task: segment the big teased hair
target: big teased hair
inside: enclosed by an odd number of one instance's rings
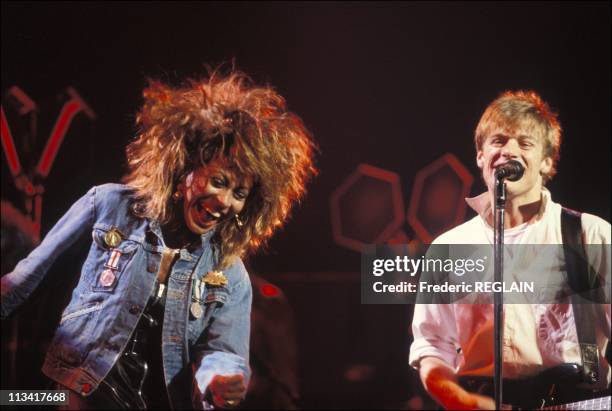
[[[552,179],[556,172],[557,163],[560,157],[561,134],[562,132],[557,113],[551,110],[549,106],[535,91],[527,90],[518,91],[505,91],[487,107],[480,120],[475,132],[474,140],[477,152],[481,149],[484,142],[494,128],[500,128],[511,132],[515,132],[520,129],[531,132],[543,142],[544,154],[554,160],[550,171],[543,178],[545,183]]]
[[[316,146],[301,119],[287,109],[285,99],[271,88],[255,86],[245,74],[233,70],[228,76],[213,72],[209,77],[199,80],[189,80],[185,86],[174,88],[159,81],[150,81],[144,92],[144,103],[136,118],[138,133],[135,139],[126,147],[129,172],[122,181],[135,189],[137,205],[135,209],[139,216],[157,220],[163,224],[169,222],[173,214],[172,195],[181,179],[188,173],[218,158],[231,165],[237,173],[253,177],[254,185],[240,214],[244,226],[238,227],[233,219],[221,220],[213,240],[220,246],[219,268],[227,267],[238,257],[251,253],[264,244],[287,219],[293,204],[304,197],[306,184],[317,172],[313,162]]]

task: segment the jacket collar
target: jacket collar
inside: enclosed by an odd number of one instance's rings
[[[155,234],[160,240],[163,240],[163,236],[161,226],[157,220],[147,219],[149,224],[149,228],[151,232]],[[204,233],[200,235],[201,241],[201,249],[210,244],[212,238],[219,227],[215,227],[215,228]]]

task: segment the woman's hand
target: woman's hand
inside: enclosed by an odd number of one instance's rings
[[[244,380],[244,376],[241,374],[235,374],[231,375],[215,375],[210,383],[209,387],[214,405],[219,408],[232,408],[237,406],[244,397],[246,393],[246,386]]]

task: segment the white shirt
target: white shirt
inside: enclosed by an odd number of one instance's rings
[[[414,341],[410,349],[409,364],[417,369],[421,359],[426,356],[436,357],[446,362],[460,375],[493,375],[493,312],[491,304],[416,304],[412,327]],[[503,307],[505,316],[503,349],[505,378],[518,378],[536,374],[555,365],[571,362],[581,364],[580,352],[571,304],[507,304]],[[542,204],[539,212],[532,220],[522,225],[505,230],[504,240],[506,244],[562,244],[560,217],[562,207],[551,200],[550,194],[545,188],[542,193]],[[491,210],[488,192],[466,201],[479,215],[435,239],[434,244],[493,244],[493,228],[486,222]],[[583,212],[581,220],[584,244],[611,244],[610,224],[598,217]],[[610,304],[605,304],[606,319],[596,326],[596,338],[600,353],[600,374],[610,380],[610,369],[604,357],[606,344],[610,337]],[[601,252],[588,254],[589,263],[601,274],[608,278],[611,267],[610,260],[610,246],[602,247]],[[606,379],[600,379],[603,388]],[[605,289],[610,292],[609,283]]]

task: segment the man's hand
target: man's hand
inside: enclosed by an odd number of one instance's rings
[[[246,393],[246,388],[243,374],[235,374],[233,375],[215,375],[210,383],[209,387],[214,405],[219,408],[232,408],[237,406],[244,397]]]
[[[446,409],[469,410],[495,410],[495,401],[490,397],[466,391],[459,387],[462,392],[457,392],[455,396],[450,397],[448,407],[445,405]]]
[[[469,392],[465,390],[457,383],[454,370],[439,358],[433,357],[425,357],[420,362],[420,377],[428,393],[439,403],[447,409],[465,410],[470,409],[495,410],[495,403],[493,399],[489,397]]]

